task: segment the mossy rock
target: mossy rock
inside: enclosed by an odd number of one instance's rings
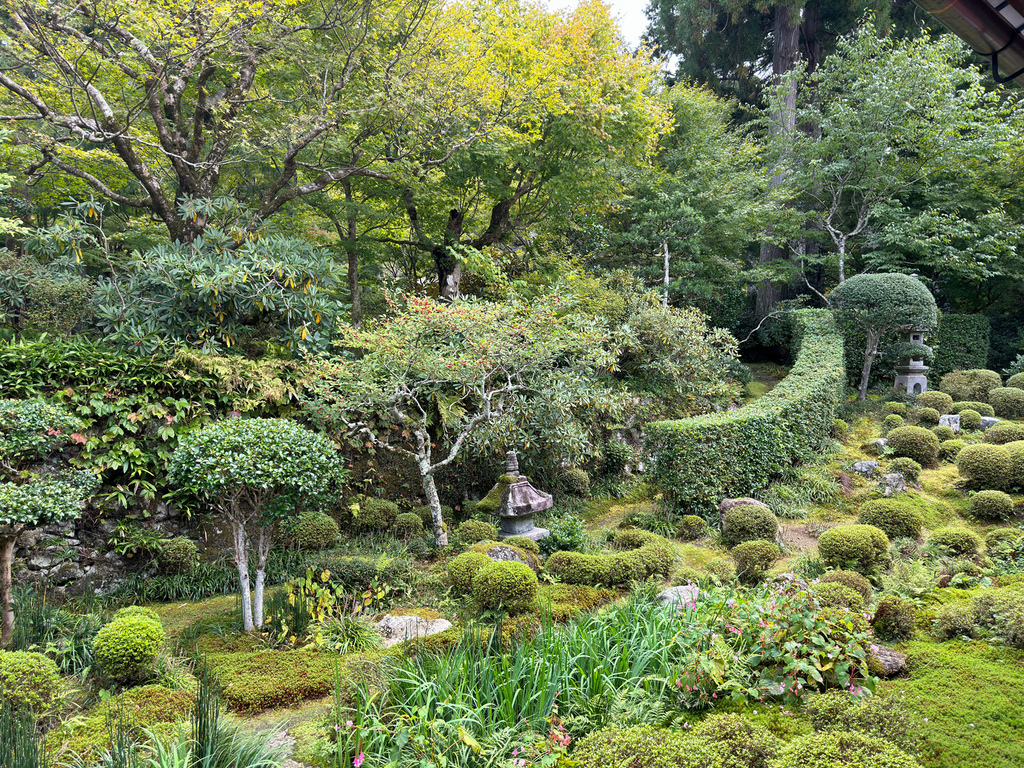
[[[494,562],[519,562],[528,566],[537,573],[541,570],[541,564],[539,556],[535,553],[512,545],[507,542],[483,541],[471,546],[469,551],[484,554]]]

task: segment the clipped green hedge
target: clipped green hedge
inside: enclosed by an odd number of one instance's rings
[[[647,427],[646,444],[654,460],[649,478],[663,491],[665,502],[673,508],[692,511],[715,523],[720,498],[747,496],[765,487],[786,466],[815,452],[829,438],[836,410],[841,400],[845,382],[843,339],[830,313],[824,310],[803,310],[796,312],[802,339],[799,353],[790,374],[766,395],[739,410],[673,421],[656,422]]]
[[[941,314],[937,332],[933,338],[935,355],[931,373],[937,378],[953,371],[986,368],[990,341],[990,322],[987,316],[976,314]]]

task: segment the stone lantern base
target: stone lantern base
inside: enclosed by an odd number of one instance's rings
[[[913,368],[901,366],[896,366],[897,374],[894,384],[894,391],[911,395],[917,395],[927,391],[928,387],[926,375],[928,368]]]

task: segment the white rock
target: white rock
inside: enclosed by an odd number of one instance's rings
[[[416,616],[398,616],[386,615],[373,627],[383,636],[383,644],[386,648],[409,639],[425,637],[445,631],[452,626],[451,622],[443,619],[426,620]]]

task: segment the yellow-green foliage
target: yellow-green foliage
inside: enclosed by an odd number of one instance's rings
[[[960,439],[946,440],[940,443],[940,456],[943,461],[950,462],[955,462],[960,452],[966,445],[965,441]]]
[[[950,412],[956,414],[963,415],[964,410],[971,410],[982,416],[992,417],[995,415],[993,407],[986,402],[970,401],[962,401],[960,402],[955,402]]]
[[[1000,490],[1006,487],[1013,474],[1013,464],[1008,449],[1003,446],[984,443],[966,445],[957,455],[956,464],[960,475],[969,481],[975,488]]]
[[[893,449],[896,455],[911,458],[923,466],[930,466],[934,465],[938,456],[939,442],[935,434],[922,427],[906,426],[892,430],[887,436],[889,447]]]
[[[495,487],[491,489],[487,495],[476,504],[476,513],[488,514],[493,515],[497,513],[501,505],[502,500],[509,486],[514,482],[516,478],[510,475],[503,475],[498,478],[498,482]]]
[[[487,555],[493,559],[499,559],[499,555],[502,549],[507,550],[511,550],[520,561],[525,563],[531,567],[534,571],[539,571],[541,567],[540,559],[534,552],[517,547],[510,544],[506,541],[502,542],[488,541],[482,541],[470,547],[469,551],[480,553]]]
[[[904,426],[905,422],[904,417],[897,414],[887,414],[882,421],[882,430],[883,434],[887,434],[893,430]]]
[[[655,542],[666,542],[662,537],[652,532],[637,528],[631,528],[629,529],[620,529],[615,532],[613,539],[613,544],[616,548],[624,550],[631,550],[640,548],[647,544]]]
[[[951,396],[941,391],[933,390],[919,394],[916,399],[916,405],[922,409],[932,409],[941,414],[950,413],[954,402]]]
[[[889,541],[883,530],[869,525],[843,525],[825,531],[818,540],[819,552],[824,563],[831,568],[853,570],[863,574],[871,574],[877,572],[886,563]]]
[[[420,516],[414,512],[397,514],[395,522],[395,531],[398,536],[407,539],[422,536],[424,532],[424,525]]]
[[[915,623],[915,608],[911,602],[895,595],[885,595],[880,598],[871,622],[874,634],[881,640],[889,642],[900,642],[910,639],[913,634]]]
[[[841,584],[855,591],[861,596],[865,605],[871,601],[872,591],[871,583],[863,576],[855,571],[843,570],[834,570],[825,574],[820,578],[820,582],[825,583],[836,583]]]
[[[650,726],[638,726],[632,728],[605,730],[589,734],[578,742],[572,756],[576,768],[610,768],[614,766],[634,766],[638,768],[677,768],[694,765],[690,760],[699,757],[691,751],[683,732],[677,730],[657,729]]]
[[[612,590],[583,585],[560,584],[544,584],[539,587],[536,602],[539,612],[550,617],[553,621],[562,622],[570,620],[580,613],[600,606],[609,602],[617,597],[618,593]]]
[[[71,720],[49,734],[46,740],[47,746],[54,751],[53,757],[87,760],[109,750],[111,745],[108,721],[117,722],[118,711],[122,713],[122,722],[129,727],[129,735],[146,741],[145,730],[166,736],[172,735],[175,723],[188,720],[193,704],[193,694],[189,691],[171,690],[154,684],[128,690],[113,699],[100,702],[82,717]]]
[[[910,505],[905,503],[898,497],[889,497],[869,501],[861,506],[858,512],[858,522],[865,525],[874,526],[880,529],[891,539],[906,537],[915,539],[920,536],[924,520],[918,511]]]
[[[680,521],[677,531],[678,537],[687,541],[692,541],[702,536],[707,528],[706,522],[698,516],[694,515],[684,515]]]
[[[779,524],[775,515],[769,510],[759,506],[750,504],[743,504],[728,510],[725,515],[722,533],[722,541],[730,547],[744,542],[757,540],[774,541],[778,533]]]
[[[464,521],[458,526],[457,531],[460,539],[464,542],[470,543],[482,541],[493,541],[497,538],[498,532],[498,528],[495,524],[478,520],[469,519]]]
[[[1024,441],[1013,441],[1002,446],[1007,450],[1011,464],[1011,472],[1009,485],[1015,487],[1020,487],[1024,486]]]
[[[828,731],[794,739],[782,749],[779,759],[771,763],[771,768],[836,768],[840,766],[857,766],[861,768],[921,768],[918,762],[892,744],[881,739],[855,732],[843,731]]]
[[[975,617],[974,608],[969,600],[957,600],[940,606],[935,615],[935,629],[939,637],[943,639],[951,639],[974,636],[975,631]]]
[[[562,485],[568,494],[582,498],[589,496],[590,488],[590,477],[587,472],[578,468],[567,470],[561,474],[560,479]]]
[[[163,542],[158,554],[157,559],[161,569],[164,573],[175,574],[190,573],[199,562],[199,551],[197,546],[190,538],[183,536],[179,536]]]
[[[714,579],[722,584],[728,584],[735,580],[736,576],[736,569],[733,563],[727,560],[721,559],[715,559],[708,562],[705,567],[708,574]]]
[[[211,666],[222,687],[223,697],[230,709],[250,714],[273,708],[293,705],[305,700],[327,696],[334,688],[334,666],[335,654],[310,650],[277,651],[267,650],[253,653],[236,653],[210,654],[208,658]],[[347,690],[348,682],[343,678],[343,684]]]
[[[932,431],[940,441],[940,457],[941,455],[941,443],[955,438],[956,434],[952,428],[948,426],[943,425],[932,427]]]
[[[700,765],[718,765],[731,768],[761,768],[768,765],[779,753],[781,742],[761,724],[739,714],[712,714],[694,726],[688,741],[688,748],[694,755],[702,755]]]
[[[340,532],[338,524],[333,518],[322,512],[307,511],[299,516],[291,532],[291,538],[300,549],[313,550],[325,549],[335,542]]]
[[[843,608],[856,613],[862,613],[865,609],[865,601],[859,592],[838,582],[821,582],[813,587],[813,593],[822,608]]]
[[[1024,390],[1015,388],[998,388],[990,391],[989,400],[993,407],[996,415],[1001,418],[1016,419],[1024,417]]]
[[[743,542],[737,545],[732,549],[731,554],[735,561],[737,570],[744,581],[751,582],[759,581],[781,554],[779,547],[772,541],[755,540]]]
[[[118,616],[99,630],[93,642],[93,654],[102,671],[111,678],[126,683],[142,680],[152,672],[155,660],[165,641],[165,634],[160,622],[148,616],[136,613]]]
[[[1001,387],[1002,383],[1000,375],[994,371],[983,369],[971,369],[962,371],[954,371],[943,376],[940,382],[940,390],[950,395],[954,401],[975,401],[985,403],[989,402],[989,393],[992,389]]]
[[[521,536],[512,536],[503,540],[503,544],[538,555],[540,554],[540,548],[537,542],[531,539]]]
[[[1014,515],[1014,503],[1012,497],[1000,491],[988,490],[977,493],[971,497],[970,504],[971,513],[977,518],[985,520],[1008,520]]]
[[[600,555],[585,554],[571,551],[560,551],[552,554],[547,560],[545,565],[546,571],[556,576],[563,582],[567,584],[596,586],[609,583],[610,568],[611,564],[610,558]]]
[[[356,532],[365,532],[381,530],[386,530],[392,528],[399,512],[397,504],[387,499],[365,496],[358,496],[349,507],[349,526]]]
[[[933,408],[924,407],[917,410],[917,420],[919,424],[929,426],[938,424],[941,413],[939,411]]]
[[[885,404],[883,409],[885,414],[894,414],[902,416],[906,416],[908,411],[907,403],[891,401]]]
[[[971,409],[965,409],[960,412],[961,428],[966,431],[974,431],[980,429],[982,425],[982,416],[978,411]]]
[[[472,586],[473,595],[478,605],[484,609],[503,609],[511,613],[518,613],[528,610],[532,605],[538,589],[538,582],[535,572],[527,565],[513,561],[490,563],[479,570],[473,579]]]
[[[470,594],[473,579],[478,571],[492,562],[487,555],[479,552],[466,552],[459,555],[448,563],[447,570],[449,579],[460,594],[465,595]]]
[[[0,703],[11,705],[15,709],[25,709],[40,717],[48,715],[59,702],[63,687],[57,666],[51,659],[39,653],[18,651],[14,652],[0,650]]]
[[[984,442],[1000,445],[1016,441],[1020,441],[1024,440],[1024,423],[1001,421],[984,432]],[[1021,392],[1024,396],[1024,390],[1016,390]]]
[[[956,557],[970,557],[978,554],[982,545],[982,539],[973,531],[967,528],[949,527],[934,530],[928,538],[928,544],[938,547]]]

